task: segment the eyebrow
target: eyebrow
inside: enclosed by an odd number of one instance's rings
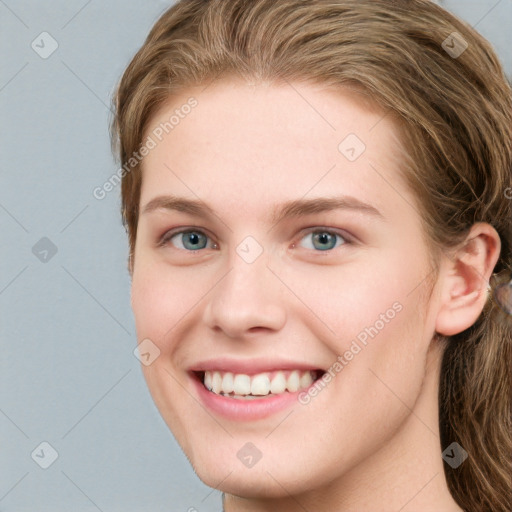
[[[373,206],[351,196],[337,196],[333,197],[320,197],[309,199],[298,199],[288,201],[274,207],[270,220],[272,224],[277,224],[285,219],[304,216],[311,214],[320,213],[339,209],[356,211],[376,217],[384,220],[384,216]],[[149,201],[142,209],[141,216],[157,210],[163,210],[178,211],[200,217],[217,216],[217,214],[207,205],[203,201],[168,195],[164,196],[158,196]]]

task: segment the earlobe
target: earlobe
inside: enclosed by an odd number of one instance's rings
[[[450,336],[460,333],[474,324],[480,315],[488,298],[490,277],[498,259],[501,247],[499,235],[493,227],[486,223],[478,223],[473,225],[462,247],[450,258],[445,259],[440,275],[441,298],[440,305],[436,320],[436,330],[439,334]]]

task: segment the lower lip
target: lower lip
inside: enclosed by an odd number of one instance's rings
[[[202,382],[196,377],[192,375],[192,379],[196,387],[201,401],[208,409],[231,420],[240,421],[248,421],[266,418],[286,409],[298,401],[298,395],[308,390],[302,390],[295,392],[285,392],[281,394],[271,395],[265,398],[253,399],[248,400],[231,398],[216,394],[206,389]]]

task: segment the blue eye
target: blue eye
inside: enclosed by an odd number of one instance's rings
[[[195,251],[206,248],[208,238],[205,234],[200,231],[194,230],[187,231],[183,231],[176,233],[169,233],[165,234],[160,243],[160,245],[164,245],[174,239],[176,239],[181,242],[181,247],[179,243],[173,243],[174,246],[180,249]]]
[[[305,248],[312,249],[317,249],[320,251],[325,251],[333,249],[347,243],[346,239],[337,232],[319,229],[307,233],[302,239],[303,240],[310,236],[312,241],[312,246]],[[337,243],[336,236],[339,240],[339,243]],[[301,246],[305,246],[301,244]]]
[[[196,251],[207,248],[209,237],[199,230],[184,230],[177,232],[168,232],[164,234],[158,244],[160,246],[164,246],[171,242],[174,247],[178,249],[190,251]],[[301,241],[311,237],[311,244],[307,246],[300,243],[301,247],[318,251],[328,251],[350,242],[341,234],[331,230],[321,229],[316,228],[302,237]],[[218,244],[212,243],[210,249],[218,249]]]

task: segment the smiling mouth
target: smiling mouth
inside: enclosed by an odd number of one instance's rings
[[[264,399],[271,396],[302,391],[308,388],[326,372],[319,369],[317,370],[283,370],[259,373],[254,375],[249,375],[223,371],[215,371],[193,372],[195,376],[204,386],[207,390],[217,395],[235,399],[248,400]]]

